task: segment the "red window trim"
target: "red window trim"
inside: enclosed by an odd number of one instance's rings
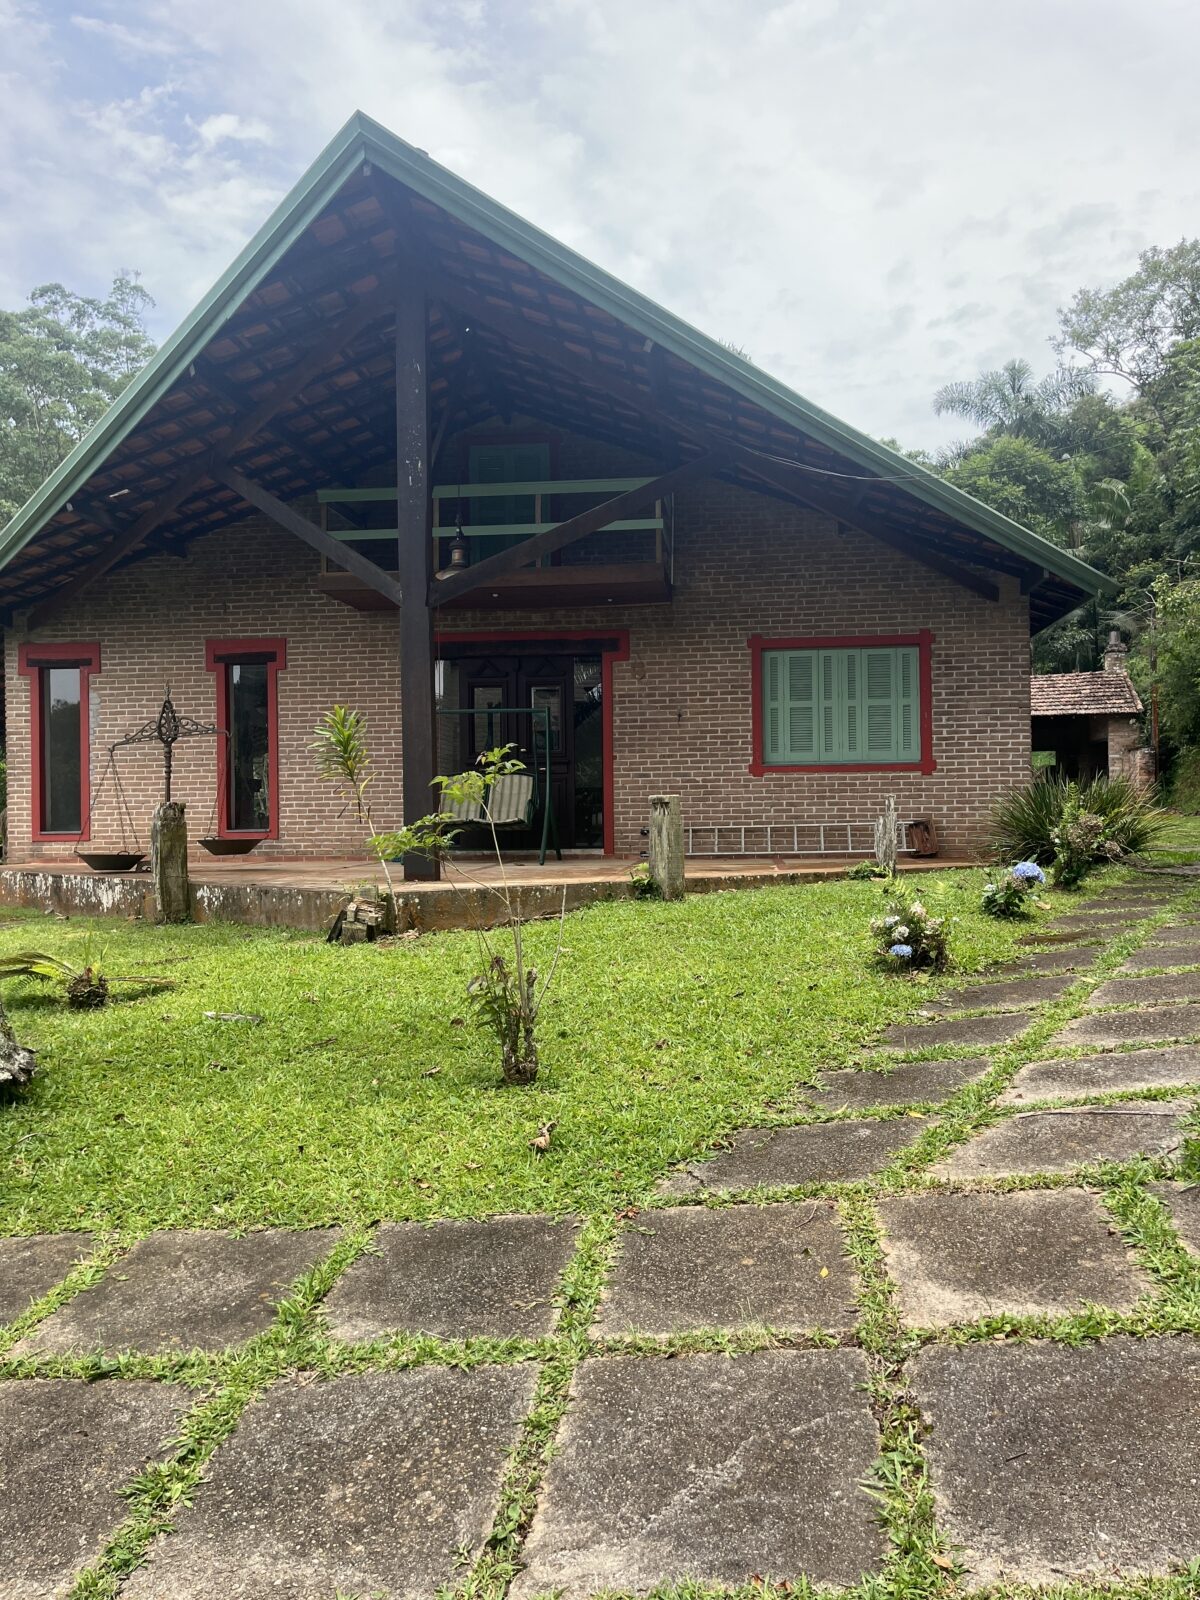
[[[753,634],[747,641],[751,654],[751,759],[747,770],[754,776],[773,774],[889,773],[910,772],[932,775],[937,766],[933,753],[932,701],[932,645],[935,637],[929,629],[903,635],[768,638]],[[766,765],[763,759],[763,723],[762,656],[765,651],[781,650],[876,648],[914,646],[919,649],[919,715],[921,760],[909,763],[818,764]]]
[[[221,732],[217,740],[217,825],[219,838],[277,839],[279,835],[279,794],[280,782],[278,724],[278,673],[287,667],[287,642],[285,638],[238,638],[206,641],[206,668],[215,674],[216,723]],[[232,829],[229,824],[228,767],[228,733],[229,727],[228,682],[224,667],[231,661],[250,656],[268,656],[268,751],[271,779],[268,798],[269,810],[267,830]]]
[[[90,676],[100,671],[100,646],[98,642],[81,643],[21,644],[18,653],[18,674],[30,678],[31,710],[30,724],[31,760],[31,838],[33,842],[84,842],[90,840]],[[42,826],[43,811],[42,718],[41,671],[45,666],[76,665],[80,670],[80,831],[68,833],[46,831]]]
[[[438,632],[436,645],[476,642],[512,643],[534,641],[548,641],[585,644],[603,640],[615,640],[616,648],[600,649],[601,660],[602,760],[604,807],[603,851],[604,856],[615,856],[614,774],[615,764],[613,685],[613,664],[630,659],[630,638],[628,630],[621,628],[569,630],[529,627],[519,630],[494,630]]]

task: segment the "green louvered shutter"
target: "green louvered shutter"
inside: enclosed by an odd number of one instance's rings
[[[896,746],[896,706],[895,702],[896,652],[890,649],[866,649],[861,652],[861,716],[865,735],[862,748],[865,760],[873,762],[893,760]]]
[[[786,657],[788,706],[787,741],[791,761],[812,761],[816,752],[815,658],[813,652],[792,652]]]
[[[820,720],[818,757],[822,760],[835,761],[842,759],[843,689],[839,652],[831,651],[815,652],[819,682]]]
[[[812,652],[771,651],[763,655],[764,724],[763,728],[764,760],[767,765],[786,765],[812,762],[816,753],[817,708],[816,699],[816,655]]]
[[[844,695],[842,718],[842,738],[841,759],[851,763],[862,759],[862,741],[864,722],[860,701],[862,680],[861,652],[854,650],[840,652]]]
[[[896,754],[899,761],[918,761],[920,757],[919,676],[919,650],[915,647],[901,647],[896,650],[897,714]]]

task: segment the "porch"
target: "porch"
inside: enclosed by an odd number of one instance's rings
[[[217,920],[318,932],[327,927],[349,894],[383,882],[382,871],[374,861],[341,858],[296,860],[237,858],[193,860],[191,886],[195,920]],[[149,872],[101,872],[59,858],[0,867],[0,906],[27,907],[65,915],[109,915],[154,918],[152,885]],[[519,888],[526,916],[555,916],[564,900],[569,911],[602,901],[633,897],[630,875],[638,860],[581,853],[539,866],[535,856],[514,858],[505,865],[509,884]],[[447,863],[442,879],[417,884],[394,882],[405,928],[421,932],[474,926],[493,917],[500,872],[493,860],[458,855]],[[819,881],[844,875],[851,859],[825,856],[730,856],[689,858],[685,869],[689,893],[710,893]],[[967,867],[971,861],[943,856],[935,859],[904,859],[898,867],[904,873]]]

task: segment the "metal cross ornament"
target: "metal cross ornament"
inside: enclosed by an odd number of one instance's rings
[[[174,707],[169,688],[157,716],[132,733],[117,741],[110,747],[112,752],[122,747],[145,742],[157,741],[162,745],[164,762],[164,802],[171,802],[173,751],[174,745],[181,739],[196,736],[212,736],[221,734],[225,731],[214,724],[202,724],[189,717],[181,716]]]

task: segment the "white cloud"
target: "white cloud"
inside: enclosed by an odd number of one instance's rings
[[[258,0],[145,0],[133,29],[119,0],[103,0],[65,27],[34,6],[0,0],[6,62],[0,69],[0,156],[8,176],[0,211],[8,246],[0,263],[0,303],[10,303],[48,275],[91,288],[125,263],[140,267],[166,330],[189,308],[355,106],[708,332],[747,348],[759,365],[861,428],[932,444],[954,431],[929,405],[938,385],[1019,353],[1048,366],[1055,311],[1078,287],[1127,273],[1139,249],[1197,232],[1199,110],[1188,68],[1200,42],[1200,12],[1183,0],[1136,6],[1133,0],[1019,0],[986,9],[951,0],[678,0],[396,1]]]

